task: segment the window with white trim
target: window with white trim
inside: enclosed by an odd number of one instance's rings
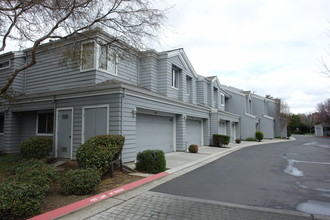
[[[10,67],[10,62],[8,59],[7,61],[1,62],[0,65],[0,69],[10,68],[8,67]]]
[[[4,114],[0,114],[0,134],[3,134],[4,132]]]
[[[95,69],[95,43],[93,42],[87,42],[82,45],[81,66],[81,70],[84,70]]]
[[[213,87],[213,105],[216,106],[218,105],[218,89],[215,87]]]
[[[189,95],[191,94],[192,86],[192,78],[188,76],[186,76],[186,94]]]
[[[221,93],[220,104],[224,106],[225,104],[225,97],[223,93]]]
[[[179,87],[179,78],[180,70],[177,68],[176,67],[172,67],[172,87],[177,88]]]
[[[41,112],[37,114],[37,134],[46,135],[52,135],[53,133],[53,129],[54,113],[52,112]]]
[[[99,53],[98,68],[102,70],[106,71],[112,74],[116,74],[116,57],[111,51],[108,46],[109,45],[101,45],[99,48]]]

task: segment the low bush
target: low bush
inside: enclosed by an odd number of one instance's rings
[[[15,165],[10,169],[10,173],[12,174],[8,179],[9,181],[14,182],[22,182],[34,184],[41,188],[39,189],[46,192],[50,189],[50,185],[56,180],[57,176],[57,174],[54,166],[47,164],[40,160],[33,159],[29,160],[23,160]]]
[[[230,136],[223,135],[217,134],[213,134],[213,145],[217,147],[223,147],[224,145],[228,145],[230,140]]]
[[[248,138],[246,138],[245,141],[258,141],[254,138],[250,137]]]
[[[239,143],[240,145],[241,141],[240,139],[236,139],[235,141],[238,145]]]
[[[257,141],[259,141],[259,142],[263,139],[264,135],[261,131],[257,131],[255,134]]]
[[[188,149],[190,153],[198,153],[198,145],[194,144],[193,144],[191,145],[190,145]]]
[[[136,170],[154,174],[162,172],[166,170],[166,161],[164,152],[161,150],[146,150],[142,152],[139,152],[137,155]]]
[[[44,203],[45,192],[41,190],[40,191],[38,186],[34,184],[23,182],[19,183],[10,181],[5,181],[0,183],[0,219],[23,219],[31,217],[41,213],[42,207]]]
[[[78,165],[82,168],[94,168],[98,170],[102,175],[106,173],[108,170],[113,159],[113,155],[109,150],[107,146],[103,145],[90,145],[92,144],[86,142],[78,147],[76,157]]]
[[[81,169],[71,170],[63,174],[60,179],[60,189],[64,194],[85,195],[92,193],[96,187],[100,184],[101,180],[101,177],[100,172],[95,169],[91,168],[86,168],[88,169]]]
[[[88,145],[92,147],[100,145],[102,145],[108,148],[108,149],[112,154],[114,159],[117,159],[122,151],[125,141],[125,137],[120,135],[99,135],[88,139],[85,143],[85,145]]]
[[[50,155],[50,154],[52,150],[52,138],[48,137],[34,137],[27,139],[21,143],[20,147],[20,151],[22,158],[29,159],[40,159],[45,158]]]

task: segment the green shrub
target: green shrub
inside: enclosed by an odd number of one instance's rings
[[[60,190],[65,194],[84,195],[92,193],[96,187],[100,184],[101,180],[101,176],[99,172],[95,169],[91,168],[86,168],[88,169],[81,169],[71,170],[63,174],[63,175],[60,179]]]
[[[89,143],[86,142],[78,147],[76,157],[78,165],[82,168],[94,168],[98,170],[102,175],[106,173],[108,170],[110,166],[110,164],[113,159],[114,158],[112,153],[110,152],[108,147],[104,145],[93,145]]]
[[[139,152],[137,155],[136,170],[154,174],[162,172],[166,170],[166,161],[164,152],[161,150],[146,150],[142,152]]]
[[[287,131],[287,137],[291,137],[292,133],[291,135],[291,132]]]
[[[31,159],[33,160],[24,160],[13,166],[10,171],[12,175],[8,178],[9,181],[14,182],[22,182],[34,184],[41,188],[39,189],[47,192],[50,188],[51,183],[55,181],[57,174],[54,166],[47,164],[40,160]]]
[[[190,145],[188,149],[190,153],[198,153],[198,145],[194,144],[193,144],[191,145]]]
[[[21,182],[22,183],[8,181],[0,182],[0,219],[23,219],[31,217],[41,213],[41,209],[44,203],[45,192],[39,189],[39,187],[33,184],[29,183]]]
[[[245,141],[258,141],[254,138],[250,137],[248,138],[246,138]]]
[[[122,151],[125,141],[125,137],[120,135],[99,135],[89,139],[84,143],[92,147],[100,145],[102,145],[108,148],[108,149],[112,154],[114,159],[117,159]]]
[[[238,145],[239,143],[240,145],[241,141],[240,139],[236,139],[235,141]]]
[[[257,141],[261,142],[260,141],[262,140],[264,136],[262,132],[261,131],[257,131],[255,134]]]
[[[20,152],[22,157],[26,159],[33,159],[31,158],[37,159],[41,159],[46,157],[50,155],[50,153],[52,150],[52,138],[48,137],[33,137],[28,139],[27,139],[21,143],[20,148]]]
[[[230,136],[223,135],[217,134],[213,134],[213,145],[217,147],[223,147],[224,145],[228,145],[230,140]]]

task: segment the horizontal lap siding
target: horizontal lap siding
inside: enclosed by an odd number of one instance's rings
[[[169,87],[171,86],[171,79],[169,71],[171,71],[168,66],[172,65],[170,63],[169,65],[168,59],[164,58],[159,60],[158,61],[158,91],[160,94],[167,95]]]
[[[140,69],[139,74],[139,86],[143,87],[150,90],[154,92],[158,92],[158,72],[157,70],[158,66],[157,60],[155,57],[149,56],[148,57],[142,58],[141,61]]]
[[[27,81],[26,84],[27,88],[27,93],[31,93],[52,90],[56,90],[66,88],[81,87],[79,86],[91,85],[95,83],[95,71],[88,71],[82,72],[78,69],[74,69],[70,67],[70,63],[66,66],[60,65],[62,55],[59,49],[55,50],[40,52],[37,55],[37,64],[29,68],[26,72]]]

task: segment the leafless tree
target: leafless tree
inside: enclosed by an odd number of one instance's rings
[[[159,9],[155,8],[151,1],[147,0],[0,0],[0,53],[5,50],[9,39],[16,40],[22,45],[27,42],[32,44],[31,51],[31,58],[23,65],[15,69],[9,77],[7,82],[0,87],[0,98],[7,99],[10,88],[16,77],[20,72],[29,68],[37,63],[36,51],[41,45],[49,40],[64,39],[83,33],[86,31],[99,27],[111,35],[114,39],[125,43],[139,49],[144,48],[146,41],[153,39],[157,36],[157,32],[162,26],[166,18],[166,10]]]
[[[284,100],[277,98],[275,99],[276,103],[276,111],[277,113],[280,126],[281,134],[282,137],[286,137],[288,135],[284,134],[284,128],[289,124],[290,118],[290,110],[289,106]]]
[[[309,128],[309,132],[312,133],[312,129],[315,124],[315,114],[311,112],[310,113],[300,114],[298,114],[300,120],[303,124]]]
[[[325,101],[318,104],[317,105],[317,111],[315,115],[317,123],[325,124],[326,125],[330,125],[330,99],[325,100]]]

